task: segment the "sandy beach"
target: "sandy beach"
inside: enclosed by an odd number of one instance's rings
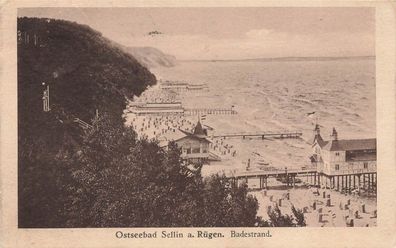
[[[323,94],[323,89],[319,86],[320,92],[315,96],[309,93],[317,89],[307,89],[303,95],[297,88],[291,88],[283,81],[281,90],[277,85],[267,85],[261,90],[256,89],[258,85],[254,84],[238,88],[232,84],[224,88],[219,87],[219,80],[205,73],[207,79],[214,79],[205,81],[201,80],[194,81],[183,78],[186,82],[202,84],[207,83],[208,87],[200,91],[175,91],[167,89],[162,89],[157,85],[148,89],[140,96],[132,100],[124,113],[127,125],[132,125],[141,137],[145,136],[150,139],[156,139],[160,142],[174,139],[178,137],[180,130],[191,132],[199,119],[208,131],[208,138],[211,142],[209,151],[222,159],[203,165],[202,172],[203,177],[218,173],[227,175],[240,171],[246,171],[249,163],[249,171],[257,171],[267,168],[288,169],[299,169],[310,165],[308,157],[312,154],[311,145],[313,121],[300,115],[320,106],[326,105],[324,99],[336,107],[334,112],[322,112],[320,122],[329,127],[335,119],[349,121],[347,125],[339,124],[349,130],[356,129],[351,133],[356,136],[360,133],[366,131],[371,132],[369,118],[361,108],[354,108],[355,114],[342,104],[336,105],[331,98]],[[267,211],[269,206],[278,205],[283,213],[291,214],[291,204],[300,209],[304,210],[307,226],[376,226],[376,197],[347,195],[328,189],[319,189],[300,184],[294,188],[289,188],[274,179],[269,181],[270,189],[250,192],[259,200],[259,215],[268,220]],[[174,114],[170,115],[135,115],[131,110],[135,104],[143,104],[148,102],[159,103],[180,102],[183,108],[228,108],[233,107],[237,113],[236,115],[216,115],[205,114],[203,119],[201,115]],[[283,131],[299,129],[305,134],[300,139],[278,139],[253,137],[241,138],[214,138],[210,136],[231,133],[244,133],[260,131]],[[179,67],[157,72],[158,77],[170,76],[169,71],[179,73]],[[363,90],[361,95],[354,95],[353,100],[369,99],[364,96],[372,86],[368,84],[368,88]],[[241,94],[246,94],[250,97],[234,99],[231,95],[237,91]],[[249,179],[249,188],[256,188],[259,183]],[[329,80],[336,80],[331,72],[324,75]],[[310,79],[306,82],[300,81],[303,87],[307,87],[310,82],[317,82]],[[357,87],[362,87],[361,83],[357,81]],[[268,90],[275,92],[269,96]],[[334,87],[329,87],[329,94]],[[355,75],[348,75],[353,79]],[[286,193],[289,199],[284,198]],[[340,69],[337,65],[335,71]],[[220,90],[225,90],[223,95]]]
[[[291,206],[293,205],[297,208],[303,210],[307,226],[310,227],[344,227],[350,225],[353,219],[353,226],[362,227],[377,225],[376,210],[376,198],[360,197],[342,194],[338,192],[327,189],[310,188],[303,186],[287,189],[283,186],[279,186],[280,189],[275,189],[255,191],[251,192],[259,201],[259,208],[258,215],[264,219],[268,219],[267,211],[268,207],[277,205],[283,214],[292,215]]]

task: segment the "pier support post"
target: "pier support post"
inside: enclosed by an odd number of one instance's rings
[[[350,188],[350,184],[349,177],[351,176],[347,175],[345,176],[346,182],[346,192],[349,192]]]
[[[314,172],[314,186],[316,186],[316,174],[318,174]]]
[[[333,187],[332,185],[333,189],[335,189],[335,179],[336,179],[334,175],[333,178]]]
[[[374,176],[374,180],[375,190],[375,195],[377,191],[377,175],[375,172]]]
[[[341,179],[341,190],[344,190],[344,177],[342,174]]]
[[[348,177],[348,193],[351,193],[352,183],[352,178],[350,174]]]
[[[353,178],[353,187],[355,190],[356,186],[356,176],[354,173]]]
[[[345,178],[345,188],[347,193],[349,190],[349,184],[348,177],[350,176],[346,175]]]
[[[328,180],[326,179],[328,179],[327,175],[323,174],[323,178],[322,176],[324,187],[327,188],[328,184]]]
[[[368,192],[370,195],[371,187],[371,179],[370,181],[371,177],[371,174],[368,174]]]

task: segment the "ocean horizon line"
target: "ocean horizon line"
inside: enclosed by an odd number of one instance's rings
[[[284,57],[272,57],[256,58],[234,59],[177,59],[177,61],[182,62],[228,62],[259,61],[267,62],[274,61],[319,61],[340,60],[345,60],[366,59],[374,59],[377,57],[374,55],[369,55],[365,56],[324,56],[300,57],[296,56]]]

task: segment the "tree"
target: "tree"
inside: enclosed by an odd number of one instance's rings
[[[247,186],[229,188],[228,179],[223,175],[216,175],[206,178],[201,177],[201,166],[189,167],[180,157],[181,152],[175,143],[170,143],[167,150],[160,148],[155,140],[138,139],[134,130],[109,117],[104,113],[92,121],[93,127],[85,131],[81,138],[81,146],[70,146],[67,136],[63,138],[65,145],[59,150],[55,149],[44,157],[33,156],[32,154],[46,154],[36,150],[43,148],[41,140],[36,140],[37,146],[31,147],[32,153],[25,145],[20,158],[24,166],[20,173],[20,196],[22,200],[20,211],[21,226],[26,227],[171,227],[192,226],[199,227],[268,226],[268,223],[257,217],[258,204],[257,199],[248,194]]]
[[[267,212],[268,216],[270,217],[269,221],[264,221],[260,222],[261,226],[283,227],[299,227],[306,226],[303,212],[299,209],[296,209],[293,204],[291,208],[291,209],[294,216],[288,215],[289,214],[282,215],[281,211],[277,205],[274,207],[270,207]]]
[[[199,167],[195,170],[189,169],[180,157],[180,149],[172,142],[166,151],[159,147],[156,142],[145,139],[137,139],[136,133],[132,129],[117,125],[104,115],[93,121],[93,128],[85,134],[83,146],[80,155],[72,169],[72,173],[77,185],[71,193],[69,209],[70,217],[68,221],[68,226],[126,226],[145,226],[149,227],[164,226],[254,226],[257,221],[256,217],[258,206],[257,200],[253,197],[248,195],[246,187],[232,188],[227,187],[227,179],[223,176],[215,175],[206,179],[202,178]]]
[[[267,213],[270,218],[270,220],[271,226],[276,227],[294,227],[295,225],[293,216],[287,215],[288,214],[284,215],[281,212],[281,211],[278,206],[273,207],[275,208],[270,208]]]
[[[304,214],[302,210],[300,209],[296,209],[293,204],[291,208],[293,213],[293,214],[295,217],[296,222],[297,226],[301,227],[306,226],[306,224]]]

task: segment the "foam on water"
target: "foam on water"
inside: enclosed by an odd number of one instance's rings
[[[336,127],[340,138],[364,138],[375,137],[376,130],[375,115],[375,61],[371,59],[353,60],[268,62],[247,61],[243,62],[182,62],[171,68],[155,68],[153,72],[159,78],[171,80],[184,80],[194,83],[207,83],[209,90],[196,96],[192,93],[182,97],[183,105],[187,107],[195,107],[228,108],[234,105],[239,115],[228,115],[207,116],[206,124],[215,128],[218,133],[265,131],[294,130],[303,132],[303,138],[293,140],[230,139],[226,141],[239,148],[239,160],[246,161],[253,151],[257,151],[274,166],[298,167],[307,164],[311,148],[307,142],[312,138],[313,120],[307,117],[307,113],[315,111],[322,127],[322,136],[327,140],[333,127]],[[229,161],[231,167],[236,161]]]

